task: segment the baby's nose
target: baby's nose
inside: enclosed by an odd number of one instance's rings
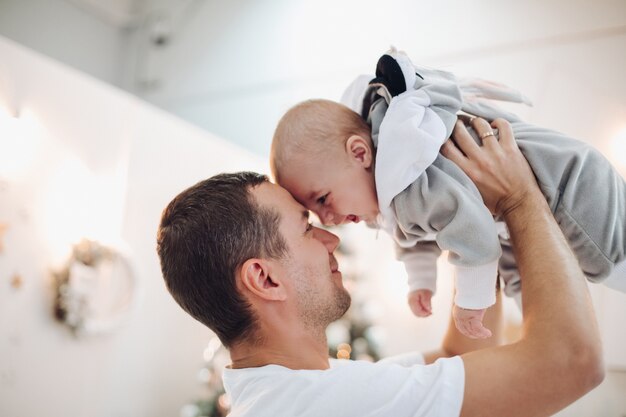
[[[321,218],[322,223],[327,226],[329,226],[336,225],[335,220],[335,216],[330,210],[326,210],[323,214]]]

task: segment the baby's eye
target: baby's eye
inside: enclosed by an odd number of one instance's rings
[[[328,193],[318,198],[317,201],[318,204],[323,205],[325,204],[328,196]]]

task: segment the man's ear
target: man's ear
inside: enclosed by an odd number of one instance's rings
[[[356,161],[365,168],[369,168],[372,164],[373,155],[371,147],[368,141],[358,135],[351,135],[346,142],[346,151],[352,160]]]
[[[271,262],[264,259],[253,258],[245,261],[239,272],[240,281],[243,287],[261,299],[270,300],[282,301],[286,299],[286,294],[285,287],[279,277],[275,277],[272,273]]]

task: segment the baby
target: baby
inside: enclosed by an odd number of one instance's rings
[[[270,159],[272,172],[277,182],[291,192],[298,201],[316,214],[324,224],[331,225],[362,221],[384,228],[393,237],[399,259],[404,262],[409,278],[409,304],[415,315],[431,315],[431,298],[436,289],[436,261],[442,250],[449,250],[449,259],[455,268],[455,306],[453,312],[457,328],[468,337],[490,337],[490,331],[481,324],[485,309],[495,302],[495,285],[498,273],[503,277],[506,295],[520,297],[520,282],[506,228],[487,210],[476,187],[457,166],[437,152],[452,132],[460,111],[492,121],[500,117],[510,122],[518,144],[527,159],[552,210],[589,280],[596,283],[607,278],[622,291],[626,293],[626,183],[603,156],[588,145],[559,133],[527,124],[514,115],[493,107],[478,97],[523,101],[521,96],[496,84],[473,82],[461,86],[451,73],[414,67],[405,55],[393,50],[379,59],[375,77],[353,95],[352,108],[328,100],[311,100],[296,105],[281,118],[274,135]]]

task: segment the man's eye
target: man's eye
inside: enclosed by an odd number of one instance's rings
[[[323,205],[324,205],[327,199],[328,195],[328,193],[322,196],[317,199],[318,204]]]

